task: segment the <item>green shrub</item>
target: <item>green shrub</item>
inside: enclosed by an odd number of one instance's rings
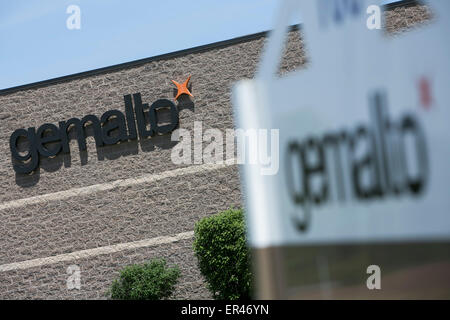
[[[250,256],[246,241],[245,230],[244,214],[242,210],[231,209],[215,215],[201,219],[195,226],[195,237],[193,247],[199,262],[199,267],[207,282],[208,288],[212,293],[215,299],[226,299],[230,300],[239,299],[249,299],[251,296],[252,278],[252,274],[250,270]]]
[[[169,297],[172,293],[180,275],[180,271],[178,266],[168,268],[165,259],[155,259],[143,264],[136,264],[128,266],[121,270],[118,279],[114,280],[110,291],[111,299],[130,300],[156,300]]]

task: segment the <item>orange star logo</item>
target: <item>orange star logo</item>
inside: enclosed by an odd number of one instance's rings
[[[173,99],[176,100],[178,99],[180,95],[185,94],[189,95],[189,96],[193,97],[193,96],[190,92],[187,87],[188,85],[189,79],[190,81],[191,76],[189,76],[186,81],[182,84],[180,84],[177,82],[173,80],[172,81],[177,87],[178,91],[176,97]]]

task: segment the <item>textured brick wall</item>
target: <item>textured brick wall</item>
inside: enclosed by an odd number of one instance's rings
[[[33,260],[64,254],[192,231],[198,219],[242,203],[236,166],[166,178],[154,182],[120,186],[83,195],[49,199],[29,203],[18,200],[99,184],[151,174],[161,174],[179,168],[170,161],[172,143],[169,136],[129,142],[96,149],[93,137],[88,137],[87,152],[80,153],[75,139],[70,142],[71,154],[42,160],[39,168],[33,175],[18,175],[12,169],[8,138],[15,129],[51,123],[92,114],[99,116],[108,110],[117,109],[124,111],[123,95],[140,92],[144,103],[150,103],[160,98],[173,98],[173,86],[170,80],[184,81],[191,74],[193,101],[182,99],[179,105],[181,128],[192,129],[194,121],[203,121],[203,128],[233,128],[230,100],[230,90],[233,83],[240,79],[253,77],[264,38],[260,38],[174,58],[150,62],[145,64],[0,96],[0,220],[0,299],[32,298],[73,298],[92,299],[103,298],[112,280],[123,266],[144,261],[154,257],[165,257],[169,262],[179,264],[182,270],[182,277],[173,298],[209,298],[193,254],[191,238],[168,243],[46,264],[32,267]],[[307,60],[301,40],[291,33],[280,71],[281,75],[304,65]],[[387,17],[388,30],[401,28],[411,20],[420,21],[428,18],[428,10],[421,8],[399,8]],[[76,263],[81,269],[81,290],[66,289],[67,267]],[[30,267],[11,267],[1,271],[2,266],[30,260]]]
[[[394,9],[386,12],[385,21],[385,30],[389,33],[397,34],[411,29],[417,27],[419,27],[431,21],[432,21],[433,15],[429,8],[424,5],[418,5],[414,6],[401,6]]]
[[[150,103],[159,98],[173,98],[173,85],[170,80],[184,81],[191,74],[193,101],[182,99],[179,105],[181,128],[192,129],[195,121],[202,121],[203,128],[233,128],[230,100],[231,85],[238,80],[253,77],[264,39],[260,38],[242,43],[166,60],[152,62],[139,66],[0,96],[1,113],[0,146],[0,204],[26,198],[151,174],[159,174],[183,167],[173,164],[170,159],[171,147],[170,135],[124,143],[96,149],[93,137],[88,137],[87,152],[80,154],[76,140],[71,140],[69,155],[59,155],[53,159],[43,159],[39,169],[32,175],[16,174],[12,168],[8,140],[10,135],[15,129],[51,123],[92,114],[99,116],[107,110],[116,109],[124,111],[123,95],[141,92],[143,102]],[[154,183],[144,183],[60,199],[56,197],[51,200],[11,207],[1,209],[0,265],[42,258],[89,249],[177,234],[193,230],[195,222],[202,218],[233,206],[242,205],[237,167],[233,165],[222,169],[162,179]],[[192,249],[192,238],[173,243],[132,250],[17,270],[0,271],[0,298],[102,298],[121,267],[131,263],[138,263],[153,257],[167,257],[168,261],[179,264],[182,269],[182,277],[173,298],[210,298],[198,271]],[[66,287],[66,267],[75,263],[81,267],[81,289],[69,291]],[[303,59],[301,51],[291,57],[282,70],[296,67]],[[298,43],[289,45],[301,48],[299,39],[294,40]]]

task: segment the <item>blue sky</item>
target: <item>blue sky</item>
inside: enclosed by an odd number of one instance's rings
[[[0,2],[0,89],[48,79],[152,56],[266,30],[272,27],[274,14],[278,4],[276,0],[194,0],[179,0],[161,1],[139,0],[15,0]],[[67,6],[74,4],[81,8],[81,30],[68,30],[65,22],[69,16],[66,12]]]
[[[271,29],[273,25],[274,16],[279,4],[277,0],[159,0],[13,0],[2,0],[0,4],[0,89],[16,86],[103,67],[139,59]],[[68,30],[65,22],[69,16],[66,12],[68,5],[78,5],[81,10],[81,30]],[[290,24],[298,23],[299,19],[293,19]]]

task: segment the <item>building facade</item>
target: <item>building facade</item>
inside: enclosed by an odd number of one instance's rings
[[[209,128],[217,128],[223,131],[234,128],[230,98],[232,84],[241,79],[253,77],[267,33],[260,33],[239,38],[101,69],[0,91],[0,219],[0,299],[103,299],[120,269],[127,265],[146,261],[152,258],[164,258],[170,263],[176,263],[181,268],[181,277],[172,299],[206,299],[211,297],[200,274],[192,248],[194,225],[199,219],[229,208],[242,206],[238,169],[236,163],[177,165],[171,159],[171,153],[177,142],[171,141],[171,132],[146,138],[126,139],[104,146],[96,145],[95,123],[86,123],[86,150],[80,147],[76,130],[69,130],[69,153],[61,152],[51,157],[41,157],[36,169],[28,174],[16,172],[10,146],[11,134],[18,129],[38,128],[45,123],[57,125],[62,121],[93,115],[99,118],[108,110],[118,110],[127,115],[126,101],[135,95],[132,104],[136,110],[138,92],[147,108],[160,99],[167,99],[175,104],[179,116],[178,127],[193,131],[195,122],[200,122],[204,131]],[[430,13],[422,5],[393,8],[387,15],[387,25],[389,32],[399,30],[430,18]],[[308,60],[298,30],[294,28],[290,33],[280,70],[282,74],[307,65]],[[182,83],[191,75],[189,88],[193,96],[182,95],[178,100],[173,100],[177,92],[172,80]],[[30,149],[27,139],[17,139],[17,144],[23,156]],[[77,276],[80,280],[79,288],[68,285]],[[163,122],[168,117],[161,110]]]

